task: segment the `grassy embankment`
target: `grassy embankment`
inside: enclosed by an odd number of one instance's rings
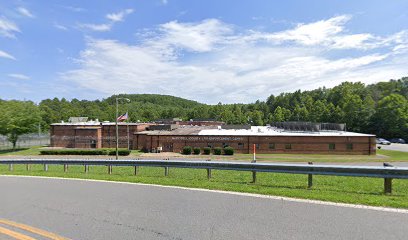
[[[251,172],[222,171],[214,170],[210,181],[206,179],[206,170],[178,169],[170,169],[170,175],[165,178],[163,168],[140,167],[138,176],[134,176],[134,169],[130,167],[113,167],[113,175],[107,175],[107,167],[97,166],[91,166],[89,173],[84,173],[84,166],[70,166],[68,172],[64,174],[62,166],[49,166],[49,171],[45,173],[40,165],[32,166],[30,171],[26,171],[26,165],[14,165],[14,170],[10,172],[7,165],[0,165],[0,174],[25,175],[58,177],[92,179],[97,179],[113,181],[134,182],[211,189],[282,196],[338,202],[402,208],[408,208],[408,180],[393,180],[393,194],[389,196],[383,194],[383,179],[348,177],[320,176],[314,176],[314,185],[312,189],[307,189],[307,175],[259,173],[255,184],[251,183]],[[381,158],[361,156],[343,156],[343,161],[380,161],[408,161],[408,153],[380,150]],[[313,155],[306,158],[302,156],[291,156],[291,160],[309,161],[309,158],[324,162],[334,161],[341,162],[341,156]],[[38,154],[38,148],[34,148],[12,153],[20,155]],[[267,160],[288,161],[288,154],[281,157],[263,155]],[[248,159],[249,155],[238,155],[234,157]],[[0,156],[11,154],[2,152]]]

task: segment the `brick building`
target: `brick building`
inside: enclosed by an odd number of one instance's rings
[[[256,148],[257,153],[284,153],[327,154],[354,154],[371,155],[376,153],[376,143],[374,135],[363,134],[343,131],[325,131],[311,132],[287,131],[273,127],[261,126],[254,126],[244,129],[226,129],[219,127],[181,126],[179,128],[168,131],[145,131],[136,133],[133,142],[133,149],[143,149],[147,151],[153,151],[159,147],[163,151],[176,152],[180,152],[184,146],[198,147],[202,148],[207,147],[221,147],[230,146],[234,148],[237,153],[252,153],[254,143]]]
[[[221,147],[230,146],[234,148],[237,153],[252,153],[254,144],[258,153],[337,154],[356,154],[371,155],[376,153],[376,141],[374,135],[364,134],[344,131],[337,123],[334,128],[326,124],[309,124],[304,126],[297,123],[281,123],[274,126],[244,126],[206,124],[204,120],[196,124],[183,124],[131,123],[119,123],[119,147],[124,148],[136,149],[153,152],[159,149],[166,152],[181,152],[184,146],[199,147]],[[114,148],[116,144],[116,130],[115,123],[92,121],[84,121],[80,122],[60,123],[51,124],[51,146],[69,148]]]
[[[115,123],[94,121],[87,121],[85,122],[53,123],[50,127],[50,143],[52,147],[75,148],[116,148],[116,127]],[[153,123],[118,123],[119,141],[119,148],[128,148],[128,142],[131,149],[133,145],[133,135],[137,132],[145,131]]]

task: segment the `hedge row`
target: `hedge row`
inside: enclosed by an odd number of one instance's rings
[[[220,147],[216,147],[212,149],[214,155],[222,155],[223,151],[225,155],[233,155],[234,153],[234,149],[231,147],[226,147],[223,149]],[[191,155],[193,152],[195,155],[199,155],[201,153],[201,149],[197,147],[192,148],[191,146],[185,146],[184,148],[183,146],[182,154],[187,155]],[[209,155],[211,152],[211,148],[209,147],[204,147],[203,150],[203,154],[205,155]]]
[[[41,150],[40,153],[42,155],[109,155],[113,156],[116,155],[116,150],[108,149],[98,149],[94,150],[86,149],[60,149],[56,150]],[[119,149],[118,151],[118,155],[123,156],[127,156],[129,155],[131,151],[126,149]]]

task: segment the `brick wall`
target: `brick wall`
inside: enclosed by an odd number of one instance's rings
[[[116,124],[102,125],[103,124],[88,125],[66,125],[51,125],[50,134],[50,143],[52,147],[77,148],[88,148],[96,146],[96,148],[116,148]],[[126,124],[121,123],[118,125],[119,141],[119,148],[127,148],[128,144],[128,129]],[[133,133],[138,132],[145,131],[147,127],[152,124],[129,124],[129,143],[132,150],[133,142]]]
[[[162,147],[164,151],[180,152],[184,146],[201,147],[199,148],[209,147],[219,147],[230,146],[234,148],[237,153],[253,153],[253,145],[256,144],[256,148],[257,153],[297,153],[318,154],[322,153],[327,154],[362,154],[366,155],[375,154],[376,148],[375,137],[363,136],[354,137],[334,136],[327,137],[327,136],[259,136],[201,136],[186,135],[182,136],[156,135],[142,135],[136,134],[135,137],[137,140],[137,149],[144,149],[151,151],[153,148]]]

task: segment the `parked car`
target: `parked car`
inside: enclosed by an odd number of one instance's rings
[[[376,141],[377,144],[386,145],[390,145],[391,143],[391,142],[385,139],[381,138],[377,138]]]
[[[406,142],[404,139],[400,138],[394,138],[389,140],[391,141],[389,142],[396,143],[405,144]]]

